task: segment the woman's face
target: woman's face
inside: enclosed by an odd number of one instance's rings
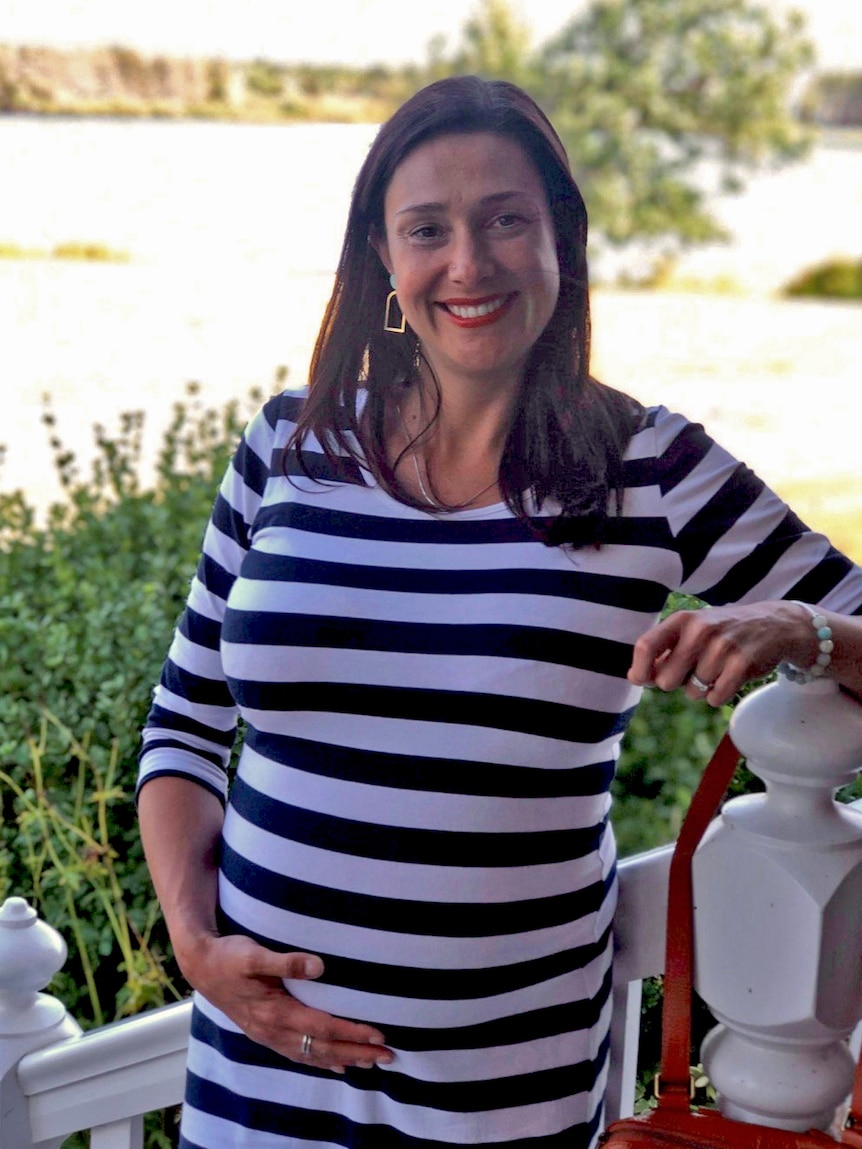
[[[416,148],[396,169],[385,196],[385,235],[375,245],[388,271],[394,273],[399,304],[442,385],[451,380],[510,387],[521,379],[530,350],[555,312],[559,290],[559,268],[553,222],[543,182],[526,152],[513,139],[485,132],[439,136]]]

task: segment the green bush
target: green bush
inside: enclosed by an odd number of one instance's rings
[[[733,705],[715,709],[703,701],[692,702],[682,691],[667,692],[647,688],[624,738],[612,791],[614,801],[613,820],[619,853],[623,857],[668,843],[676,839],[685,813],[705,767],[729,723]],[[729,792],[731,796],[763,787],[744,766],[740,764]],[[705,604],[690,595],[670,594],[662,617],[681,609],[699,609]],[[745,685],[742,696],[761,684],[756,681]]]
[[[143,859],[132,800],[140,727],[198,556],[201,535],[220,477],[246,418],[235,403],[220,412],[205,409],[194,386],[185,402],[177,404],[159,452],[153,488],[141,491],[139,477],[143,415],[125,414],[116,437],[96,427],[97,456],[88,479],[79,478],[75,457],[56,434],[50,409],[45,414],[55,463],[66,497],[40,526],[21,492],[0,495],[0,819],[0,897],[13,893],[28,897],[69,942],[70,956],[53,988],[86,1028],[173,998],[167,942]]]
[[[727,726],[730,708],[716,710],[705,703],[693,703],[680,691],[669,693],[648,689],[629,725],[612,789],[614,799],[613,823],[621,857],[671,842],[678,834],[682,819],[706,764]]]
[[[789,297],[816,297],[838,299],[862,299],[862,260],[855,261],[850,259],[832,259],[803,272],[783,288],[783,294]]]

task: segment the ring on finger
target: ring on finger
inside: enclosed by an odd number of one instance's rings
[[[313,1037],[308,1034],[302,1034],[300,1052],[302,1057],[310,1057],[312,1054]]]
[[[692,673],[689,678],[689,683],[698,691],[705,694],[709,692],[715,684],[713,683],[707,683],[702,680],[694,673]]]

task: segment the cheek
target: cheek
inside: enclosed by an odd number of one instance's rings
[[[535,255],[537,276],[544,290],[549,293],[558,294],[560,278],[559,262],[556,245],[550,238],[546,238],[545,242],[539,247]]]
[[[552,312],[558,302],[560,287],[560,273],[556,252],[552,251],[542,265],[543,271],[543,284]]]

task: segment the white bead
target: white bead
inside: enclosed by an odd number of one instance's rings
[[[818,653],[815,663],[807,670],[799,668],[788,662],[780,663],[778,670],[791,681],[801,685],[823,676],[831,661],[831,655],[834,648],[831,628],[826,617],[809,604],[794,600],[794,604],[805,610],[810,616],[818,643]]]

